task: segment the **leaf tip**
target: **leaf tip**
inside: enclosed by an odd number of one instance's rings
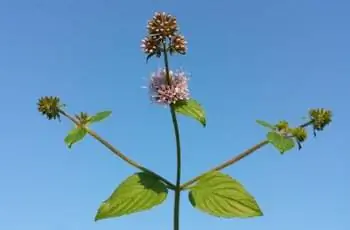
[[[263,212],[257,203],[256,204],[256,214],[252,217],[256,216],[254,217],[264,216],[264,213]]]
[[[95,223],[96,222],[102,219],[99,214],[98,212],[94,218]]]
[[[100,221],[100,220],[108,218],[109,217],[106,217],[103,211],[104,203],[102,203],[100,207],[99,207],[95,216],[94,219],[95,222]]]
[[[202,118],[200,121],[203,127],[206,128],[207,125],[206,118]]]

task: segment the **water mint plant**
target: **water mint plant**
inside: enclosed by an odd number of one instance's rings
[[[103,201],[98,209],[95,217],[95,221],[111,218],[115,218],[134,213],[149,210],[165,201],[169,192],[174,192],[173,230],[180,230],[180,194],[184,192],[188,193],[188,201],[194,208],[210,215],[225,218],[248,218],[262,216],[263,212],[254,196],[238,181],[230,176],[221,172],[222,169],[229,167],[265,146],[272,144],[280,154],[284,154],[297,146],[300,150],[308,137],[307,129],[311,127],[314,135],[322,130],[332,122],[332,114],[330,110],[319,108],[309,110],[307,121],[299,126],[293,126],[288,121],[282,120],[274,124],[259,120],[255,122],[267,129],[266,138],[243,152],[186,182],[181,181],[181,143],[179,126],[177,118],[178,115],[186,116],[195,120],[205,127],[207,122],[203,106],[196,100],[192,96],[189,89],[189,75],[182,70],[170,69],[170,59],[172,55],[184,55],[188,52],[186,39],[180,32],[176,17],[166,13],[157,12],[148,23],[146,36],[141,42],[141,47],[147,61],[153,58],[163,61],[164,67],[155,71],[149,78],[148,88],[150,100],[158,105],[164,106],[169,109],[175,137],[176,147],[176,182],[171,182],[161,175],[131,159],[91,129],[91,125],[103,121],[111,115],[112,111],[103,111],[92,115],[82,112],[72,115],[67,112],[59,97],[49,96],[41,97],[38,102],[38,111],[48,119],[53,120],[65,117],[73,123],[73,127],[64,140],[70,149],[75,143],[83,140],[86,135],[92,136],[119,158],[139,171],[125,179],[108,198]]]

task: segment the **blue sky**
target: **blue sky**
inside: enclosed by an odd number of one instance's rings
[[[165,204],[151,211],[99,222],[93,221],[96,210],[120,182],[135,171],[91,138],[87,138],[69,151],[62,141],[72,124],[64,119],[62,123],[46,121],[36,110],[36,100],[43,95],[59,95],[70,113],[85,111],[92,113],[108,109],[113,110],[113,115],[102,124],[95,125],[94,129],[128,155],[172,180],[175,176],[175,150],[170,115],[166,109],[149,103],[147,90],[140,88],[145,85],[150,74],[163,64],[155,59],[146,64],[139,45],[146,31],[145,24],[155,11],[166,11],[176,15],[182,31],[189,43],[188,56],[172,58],[171,68],[182,68],[191,73],[190,87],[193,97],[202,103],[207,112],[208,126],[204,130],[196,121],[179,117],[183,148],[183,181],[187,180],[244,150],[264,138],[265,130],[254,123],[257,118],[273,122],[284,118],[296,125],[303,122],[301,118],[311,107],[324,107],[334,110],[334,123],[315,139],[311,138],[300,152],[294,150],[283,156],[269,146],[224,171],[243,183],[258,201],[265,215],[254,219],[226,220],[208,216],[192,208],[187,201],[187,194],[183,194],[181,206],[181,230],[209,229],[311,230],[344,230],[350,227],[350,175],[347,131],[350,112],[348,105],[350,64],[349,0],[287,0],[185,1],[137,0],[121,1],[64,0],[58,1],[30,0],[0,0],[0,102],[3,108],[0,116],[2,131],[0,146],[0,228],[10,230],[70,230],[147,229],[158,230],[171,229],[173,196],[172,192]]]

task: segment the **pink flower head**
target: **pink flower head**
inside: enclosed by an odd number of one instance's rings
[[[177,71],[175,72],[169,71],[170,79],[171,81],[169,86],[166,77],[166,73],[165,69],[162,69],[152,74],[150,81],[149,88],[150,97],[152,102],[155,102],[159,104],[166,105],[175,104],[177,101],[188,100],[190,97],[188,86],[188,78],[185,72],[181,71]]]

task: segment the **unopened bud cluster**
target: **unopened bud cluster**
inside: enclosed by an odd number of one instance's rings
[[[43,115],[47,117],[47,119],[52,120],[59,119],[60,117],[60,108],[62,105],[60,104],[60,100],[58,97],[48,96],[44,96],[46,97],[41,97],[38,101],[37,105],[38,107],[38,111]]]
[[[309,112],[310,119],[314,122],[313,123],[314,130],[318,131],[322,131],[325,127],[326,126],[330,124],[332,120],[332,113],[330,110],[326,110],[326,109],[321,108],[319,109],[311,109]]]
[[[79,125],[83,126],[85,125],[89,122],[90,118],[90,117],[87,113],[83,112],[82,112],[79,114],[75,115],[75,117],[78,121]]]
[[[186,41],[184,36],[182,35],[175,35],[171,40],[170,49],[170,53],[172,53],[176,52],[183,55],[186,54],[187,48],[187,41]]]
[[[291,134],[295,137],[298,142],[304,142],[307,138],[307,132],[305,128],[301,127],[296,127],[298,128],[295,128],[291,130]]]
[[[279,133],[285,135],[289,133],[289,123],[287,121],[283,120],[276,124],[276,128]]]
[[[150,56],[155,55],[160,58],[162,52],[166,52],[170,51],[171,54],[175,52],[181,54],[186,54],[187,48],[187,43],[184,37],[178,33],[179,29],[177,23],[176,17],[173,16],[164,12],[156,12],[151,20],[149,20],[147,26],[148,34],[141,42],[141,47],[145,53]],[[166,45],[164,48],[164,44]]]
[[[147,26],[148,32],[152,39],[157,40],[163,40],[166,38],[171,38],[171,37],[176,35],[178,28],[176,17],[173,16],[164,12],[160,13],[161,12],[156,12],[151,20],[148,21],[148,25]]]
[[[318,108],[320,109],[310,109],[309,114],[310,122],[306,125],[299,127],[293,128],[289,127],[289,125],[287,121],[281,121],[275,125],[275,128],[277,132],[286,137],[291,137],[295,138],[298,143],[300,149],[300,143],[304,142],[307,139],[308,135],[305,126],[312,125],[314,130],[314,133],[316,136],[315,131],[322,131],[325,127],[326,126],[330,124],[332,120],[332,111],[321,108]]]
[[[304,142],[307,138],[307,132],[305,128],[304,127],[300,127],[292,128],[290,127],[288,122],[284,120],[281,121],[275,125],[276,129],[277,132],[284,136],[288,137],[292,138],[291,137],[295,138],[298,143]]]

